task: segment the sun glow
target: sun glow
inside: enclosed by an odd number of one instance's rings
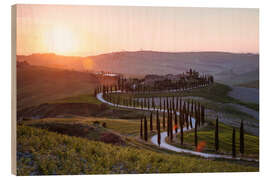
[[[75,53],[79,50],[79,45],[78,41],[79,37],[78,36],[72,29],[65,26],[57,25],[58,26],[54,26],[46,31],[44,31],[44,33],[43,44],[49,52],[53,52],[57,54],[67,55],[71,55]]]
[[[160,8],[144,7],[127,7],[77,6],[43,5],[17,5],[17,54],[26,55],[34,53],[48,53],[52,52],[63,55],[82,56],[96,55],[106,53],[118,51],[135,51],[143,49],[147,50],[173,52],[198,51],[215,51],[238,52],[245,52],[258,53],[259,47],[259,9],[215,8],[196,8],[164,7]]]

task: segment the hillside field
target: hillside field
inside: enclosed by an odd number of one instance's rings
[[[46,103],[53,100],[81,94],[93,93],[94,88],[98,86],[99,82],[95,76],[90,73],[59,69],[35,66],[25,66],[27,67],[17,68],[17,106],[18,110],[43,103]]]
[[[158,153],[147,150],[141,150],[136,148],[115,146],[85,139],[58,134],[34,128],[23,126],[18,126],[18,140],[17,154],[18,164],[17,171],[18,175],[67,174],[93,174],[138,173],[181,173],[208,172],[229,172],[258,171],[258,168],[234,164],[227,162],[214,161],[196,157],[188,157],[177,155],[171,155],[162,153]]]

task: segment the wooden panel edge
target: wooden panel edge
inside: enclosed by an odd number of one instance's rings
[[[16,123],[17,125],[16,114],[17,100],[16,95],[17,95],[16,72],[16,35],[17,15],[17,9],[16,5],[12,5],[11,8],[11,76],[12,80],[11,85],[11,130],[11,173],[15,175],[17,175],[17,171],[16,170],[17,166],[16,157],[16,140],[17,136],[16,130],[17,132]]]

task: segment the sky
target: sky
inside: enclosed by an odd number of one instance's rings
[[[53,5],[17,5],[17,55],[28,55],[34,53],[54,53],[63,55],[84,56],[95,55],[119,51],[133,51],[146,50],[170,52],[211,51],[221,51],[241,53],[259,53],[259,9],[203,8],[171,7],[151,7],[105,6],[75,6]]]

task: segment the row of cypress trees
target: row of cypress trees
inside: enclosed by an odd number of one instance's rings
[[[141,118],[140,123],[140,138],[146,141],[148,141],[148,124],[146,116],[145,116]],[[156,113],[156,129],[158,137],[157,140],[157,141],[160,146],[161,140],[160,127],[159,112],[158,110]],[[152,113],[151,111],[150,120],[149,118],[150,124],[150,131],[153,131]]]
[[[104,98],[110,102],[111,102],[117,106],[121,104],[127,106],[135,107],[139,107],[143,110],[148,109],[149,111],[154,110],[166,110],[171,109],[174,111],[178,111],[179,109],[185,112],[186,113],[193,115],[196,109],[201,112],[200,116],[196,118],[200,119],[199,124],[200,124],[204,122],[205,112],[205,107],[203,106],[198,102],[196,103],[195,101],[191,100],[184,101],[181,97],[177,96],[172,96],[169,100],[169,97],[167,97],[162,100],[161,96],[160,98],[159,96],[159,104],[160,105],[156,106],[154,97],[150,98],[142,98],[141,102],[137,99],[135,100],[131,97],[122,97],[118,95],[106,95],[105,93]]]
[[[184,137],[183,130],[184,124],[188,127],[185,120],[185,115],[182,113],[178,116],[176,112],[172,111],[169,110],[167,114],[167,136],[172,143],[173,139],[173,128],[177,134],[178,130],[178,123],[180,127],[180,142],[182,146],[184,141]],[[146,141],[148,140],[148,128],[147,119],[145,115],[141,120],[140,127],[140,137]],[[240,153],[244,155],[244,127],[243,120],[241,120],[240,129],[240,136],[239,140],[240,148]],[[159,112],[157,109],[156,114],[156,125],[157,137],[157,142],[160,146],[161,140],[161,128],[160,123]],[[219,149],[219,123],[218,116],[216,120],[215,131],[215,149],[217,153]],[[235,132],[236,134],[235,128],[233,128],[232,137],[232,156],[236,158],[236,147]],[[194,144],[197,149],[198,143],[198,135],[197,131],[198,127],[199,124],[197,120],[193,120],[195,121],[194,127],[195,125],[194,138]],[[149,120],[150,122],[149,127],[150,125],[150,131],[153,131],[153,114],[154,113],[150,112]],[[162,123],[163,127],[163,131],[165,128],[165,111],[163,111],[163,121]],[[173,116],[174,118],[174,127],[173,124]]]
[[[243,120],[241,120],[240,127],[240,131],[239,146],[240,146],[239,149],[242,156],[244,153],[244,127]],[[235,157],[236,157],[236,138],[235,136],[236,132],[235,128],[233,128],[232,137],[232,156]]]
[[[183,145],[183,130],[184,124],[188,128],[193,126],[191,119],[192,115],[195,117],[195,124],[194,143],[197,148],[198,142],[197,129],[198,125],[203,124],[205,119],[205,111],[204,106],[199,106],[201,104],[192,102],[188,101],[183,103],[182,99],[178,97],[173,96],[171,100],[167,98],[163,100],[163,107],[161,102],[162,101],[160,97],[160,106],[156,108],[154,99],[152,98],[151,108],[159,110],[163,110],[163,119],[162,126],[164,131],[166,126],[165,119],[166,119],[165,114],[166,114],[164,110],[166,107],[167,111],[167,133],[170,141],[173,141],[173,128],[177,134],[179,126],[180,128],[180,141]],[[219,122],[217,117],[215,128],[215,151],[218,152],[219,150]],[[240,130],[240,153],[244,155],[244,134],[243,121],[241,121]],[[235,128],[232,135],[232,156],[234,157],[236,156],[235,143]],[[150,101],[149,97],[147,102],[144,97],[144,102],[140,104],[142,108],[147,107],[150,109]],[[153,131],[153,116],[151,111],[150,116],[150,130]],[[158,139],[160,145],[160,124],[157,124],[157,129],[159,138]],[[120,96],[114,96],[118,98],[113,100],[118,105],[120,101]],[[128,105],[132,104],[131,101],[123,100],[124,104]],[[179,119],[178,123],[177,109],[180,105],[179,112],[180,112]],[[159,123],[159,116],[157,110],[157,118],[156,118]],[[106,89],[106,88],[102,87],[98,91]],[[173,116],[174,118],[174,127],[173,124]],[[148,124],[145,123],[146,129]],[[108,93],[105,93],[105,97],[106,95]],[[147,134],[147,129],[145,131]],[[190,118],[190,121],[187,120]],[[107,98],[109,97],[111,96],[107,96]],[[147,141],[147,135],[146,137]],[[176,98],[176,103],[175,101]]]
[[[239,149],[241,154],[244,154],[244,127],[243,120],[241,120],[240,126],[239,145]],[[217,116],[216,120],[215,129],[215,151],[218,152],[219,148],[219,121]],[[235,157],[236,157],[236,139],[235,135],[236,131],[234,127],[232,133],[232,156]]]
[[[200,106],[198,105],[194,106],[195,108],[194,112],[190,111],[184,103],[182,107],[182,105],[179,106],[178,112],[175,108],[175,110],[168,108],[165,113],[165,110],[162,110],[162,123],[160,123],[159,114],[159,110],[156,110],[157,129],[158,135],[159,137],[160,135],[160,131],[161,129],[160,124],[162,124],[163,130],[167,129],[167,135],[172,143],[173,139],[173,131],[178,134],[178,129],[180,129],[180,138],[181,144],[183,144],[184,138],[184,133],[183,135],[184,127],[188,129],[193,127],[194,126],[195,126],[195,130],[197,130],[197,126],[203,125],[204,124],[205,114],[204,112],[205,110],[204,106]],[[144,121],[141,120],[140,133],[141,131],[141,138],[143,138],[142,132],[145,134],[145,128],[143,132],[142,127],[147,127],[147,119],[145,115],[144,117]],[[153,114],[151,110],[149,118],[150,123],[149,124],[150,131],[153,131]],[[195,143],[197,147],[197,136],[195,136]],[[141,124],[144,122],[144,125]],[[167,118],[167,122],[166,124],[166,120]],[[146,141],[147,139],[144,138]],[[193,117],[194,115],[195,119]]]
[[[156,90],[171,90],[169,89],[168,89],[162,85],[158,87],[158,89],[153,88],[149,85],[141,83],[146,79],[128,79],[123,77],[119,77],[116,84],[110,85],[102,85],[96,88],[95,87],[94,94],[96,97],[97,93],[103,92],[103,94],[107,94],[112,93],[115,91],[119,91],[127,93],[142,94],[149,94]],[[187,76],[179,77],[181,78],[177,81],[173,83],[172,81],[166,81],[171,83],[172,90],[176,90],[181,91],[186,90],[192,88],[200,87],[209,85],[214,83],[214,79],[213,76],[209,75],[201,75],[203,76],[192,77],[194,78],[190,79],[191,76]],[[158,84],[158,81],[157,83],[154,84]]]

